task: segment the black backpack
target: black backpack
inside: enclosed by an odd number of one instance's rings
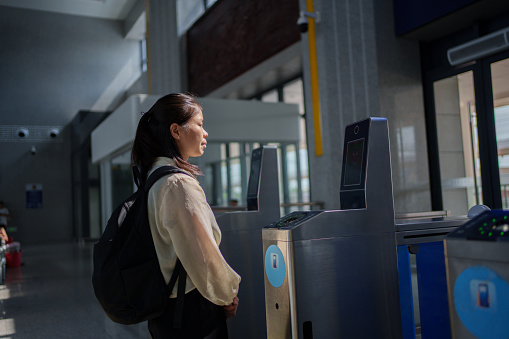
[[[128,325],[138,323],[155,318],[164,312],[178,276],[179,280],[176,309],[181,311],[176,313],[174,327],[180,327],[185,287],[186,273],[179,260],[168,285],[164,281],[150,230],[147,207],[147,197],[149,189],[157,180],[163,176],[175,173],[189,174],[173,166],[162,166],[154,171],[148,178],[146,183],[142,188],[139,179],[139,170],[133,166],[133,174],[135,182],[138,187],[137,191],[116,208],[109,219],[105,230],[99,241],[94,245],[92,281],[96,297],[110,319],[115,322]]]

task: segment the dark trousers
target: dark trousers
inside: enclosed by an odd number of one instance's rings
[[[185,295],[181,330],[173,328],[175,309],[175,298],[171,300],[165,312],[160,316],[154,319],[148,321],[148,329],[153,339],[171,339],[175,338],[190,339],[227,339],[228,335],[225,315],[222,307],[214,304],[206,299],[195,289]]]

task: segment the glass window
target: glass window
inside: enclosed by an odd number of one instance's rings
[[[297,190],[293,192],[297,195],[297,200],[292,202],[310,202],[310,192],[308,164],[308,157],[306,137],[306,127],[304,115],[305,112],[303,86],[302,79],[300,78],[283,86],[283,98],[285,103],[291,103],[299,105],[299,111],[303,117],[300,124],[300,131],[301,139],[298,145],[298,152],[293,148],[293,153],[288,151],[288,156],[292,157],[295,156],[296,167],[295,168],[295,179],[289,178],[291,187],[290,188],[290,197],[293,197],[292,190]]]
[[[194,23],[199,18],[204,14],[207,9],[217,2],[217,0],[177,0],[177,13],[178,35],[180,36],[190,28]]]
[[[215,194],[215,189],[214,191],[215,184],[214,179],[215,175],[214,164],[207,164],[203,170],[205,183],[203,186],[207,199],[210,205],[217,205],[217,200],[218,200]]]
[[[261,101],[266,102],[270,102],[274,103],[279,102],[278,98],[278,94],[276,90],[274,90],[272,91],[262,95],[261,97]]]
[[[299,79],[287,84],[283,87],[284,101],[286,103],[291,103],[299,105],[299,112],[304,115],[304,109],[303,88],[303,84],[301,79]]]
[[[439,150],[439,157],[442,193],[444,209],[450,211],[452,215],[466,215],[470,207],[482,203],[479,149],[477,133],[477,124],[473,77],[473,72],[469,71],[458,75],[437,81],[434,84],[436,119]]]
[[[264,143],[278,147],[278,160],[280,191],[280,199],[282,204],[294,204],[285,208],[281,212],[288,213],[294,210],[310,210],[312,206],[300,204],[310,201],[310,192],[307,148],[305,134],[305,119],[301,118],[301,140],[291,143],[281,144],[277,142]],[[260,147],[262,143],[258,142],[232,142],[220,144],[220,177],[214,186],[214,190],[221,190],[214,194],[207,194],[208,198],[220,195],[222,199],[214,199],[215,206],[227,206],[233,200],[237,200],[241,206],[246,204],[247,184],[249,179],[251,154],[252,150]],[[257,96],[262,102],[284,102],[298,105],[300,113],[304,116],[303,84],[300,78],[289,83],[282,85],[275,89]],[[212,168],[215,164],[209,163],[206,165]]]
[[[219,204],[224,205],[226,205],[226,203],[229,199],[228,181],[229,181],[227,161],[221,161],[221,186],[222,192],[221,197],[221,201],[219,201]]]
[[[226,144],[222,143],[224,144],[221,144],[220,149],[221,155],[221,159],[223,159],[223,160],[227,158],[226,151]]]
[[[101,222],[101,206],[100,187],[96,186],[90,186],[89,191],[89,203],[90,237],[93,238],[99,238],[101,235],[101,226],[100,228]]]
[[[134,189],[134,185],[132,177],[132,170],[130,160],[130,150],[117,156],[111,159],[110,164],[111,164],[112,200],[112,205],[114,209],[125,200],[129,196],[133,193]]]
[[[230,160],[230,171],[231,193],[229,198],[229,202],[235,199],[238,203],[243,200],[243,193],[241,169],[241,163],[240,158],[235,158]]]
[[[491,64],[491,72],[494,102],[493,102],[495,118],[497,147],[498,151],[498,160],[502,200],[502,205],[504,209],[509,209],[509,59],[508,59]]]
[[[240,155],[240,144],[236,142],[232,142],[234,143],[229,143],[229,157],[232,158],[239,157]]]
[[[302,189],[301,187],[302,193],[302,202],[309,202],[310,200],[310,185],[309,181],[308,158],[308,154],[307,149],[300,148],[299,150],[300,158],[301,181]]]
[[[300,186],[298,182],[297,167],[298,169],[296,148],[295,145],[288,145],[286,148],[286,161],[287,177],[289,189],[288,191],[289,195],[288,197],[289,201],[287,202],[299,202],[299,194]]]
[[[147,71],[148,66],[146,38],[145,36],[140,42],[140,51],[141,67],[141,71],[143,72]]]
[[[177,12],[178,34],[179,36],[183,34],[205,11],[204,4],[204,0],[177,0]]]

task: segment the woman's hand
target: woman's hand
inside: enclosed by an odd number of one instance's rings
[[[237,296],[235,296],[232,304],[225,306],[223,306],[226,318],[227,319],[235,317],[237,308],[238,306],[239,300]]]

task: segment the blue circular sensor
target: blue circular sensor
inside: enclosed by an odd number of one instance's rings
[[[285,268],[285,263],[283,255],[279,247],[275,245],[272,245],[267,248],[265,255],[265,271],[268,279],[271,285],[277,288],[281,286],[284,282],[286,269]]]
[[[509,338],[509,323],[507,320],[509,313],[509,285],[501,276],[492,269],[482,266],[474,266],[464,270],[458,277],[454,286],[454,302],[457,313],[463,324],[472,334],[481,339],[496,338]]]

